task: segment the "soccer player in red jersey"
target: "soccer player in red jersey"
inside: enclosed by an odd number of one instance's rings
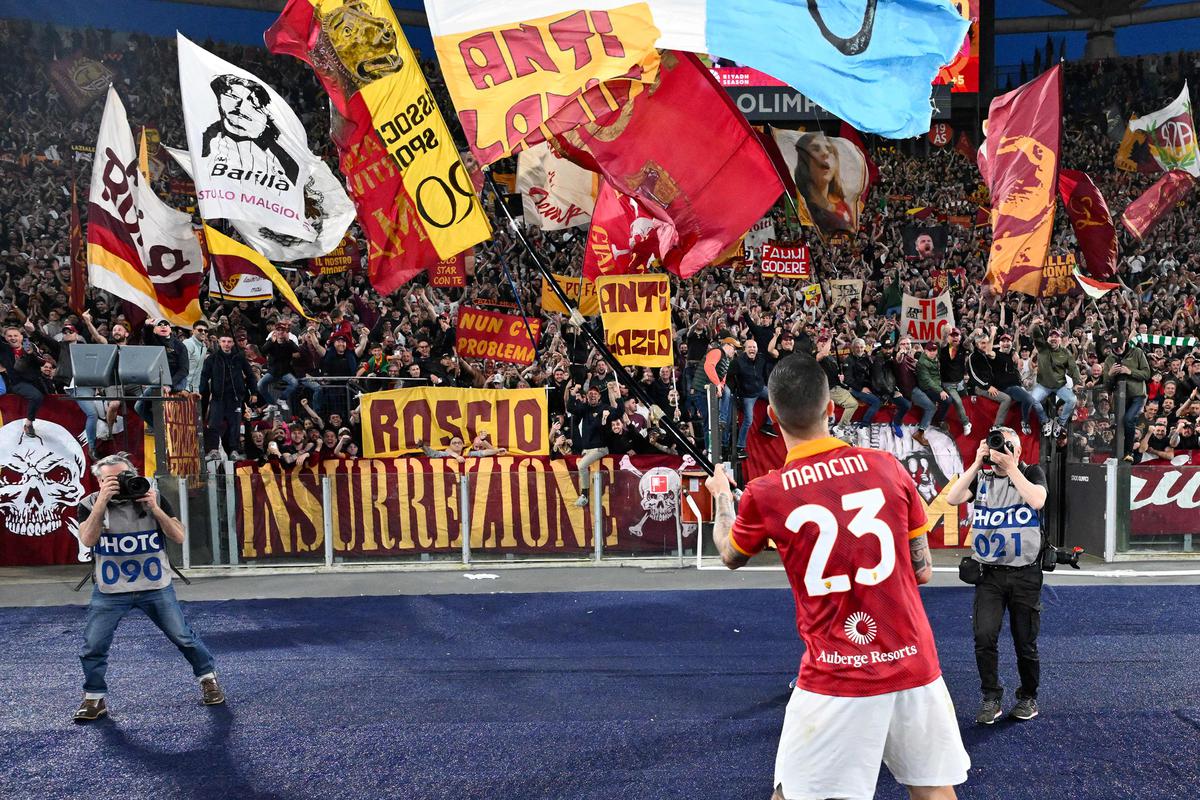
[[[829,436],[828,421],[834,410],[824,372],[814,359],[796,354],[779,362],[769,378],[769,412],[789,448],[785,466],[749,483],[735,513],[729,480],[722,469],[706,483],[717,504],[713,537],[727,567],[738,569],[773,539],[793,589],[799,634],[806,648],[786,714],[775,765],[775,800],[868,799],[874,797],[880,760],[916,800],[953,800],[954,785],[966,782],[970,761],[962,743],[952,701],[942,678],[934,640],[917,588],[932,577],[925,508],[909,475],[890,453],[848,445]]]

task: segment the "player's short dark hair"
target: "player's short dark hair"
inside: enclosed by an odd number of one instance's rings
[[[816,360],[806,354],[794,354],[786,357],[777,363],[771,373],[768,384],[769,401],[781,426],[789,432],[796,433],[817,427],[826,414],[830,396],[827,376]]]

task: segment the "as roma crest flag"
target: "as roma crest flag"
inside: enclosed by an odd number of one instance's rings
[[[1141,242],[1150,232],[1192,189],[1195,179],[1188,173],[1182,170],[1172,170],[1164,175],[1127,207],[1121,217],[1121,222],[1132,236]]]
[[[560,135],[555,141],[573,161],[604,176],[617,190],[636,199],[651,215],[675,227],[676,244],[661,257],[665,268],[684,279],[710,264],[764,215],[783,191],[784,186],[756,134],[706,67],[691,53],[663,51],[656,81],[650,89],[629,100],[619,111]]]
[[[596,287],[607,346],[622,366],[660,367],[673,365],[669,278],[665,274],[600,277],[597,281]]]
[[[451,257],[492,236],[485,213],[428,84],[387,0],[291,0],[266,34],[267,48],[275,53],[291,55],[313,66],[336,110],[330,131],[340,154],[340,167],[355,201],[360,222],[369,241],[369,270],[372,283],[381,294],[388,294],[438,260]]]
[[[1058,191],[1069,217],[1086,264],[1088,274],[1099,279],[1111,277],[1116,272],[1118,253],[1117,233],[1103,196],[1088,175],[1080,171],[1064,169],[1059,172]]]
[[[1055,206],[1055,183],[1058,172],[1062,122],[1061,103],[1062,89],[1061,66],[1057,65],[1031,82],[994,99],[990,105],[985,146],[987,167],[985,175],[993,202],[992,211],[993,241],[989,257],[987,280],[998,293],[1010,290],[1038,297],[1042,281],[1041,273],[1053,233]]]
[[[675,229],[648,213],[635,198],[622,194],[603,181],[593,214],[585,247],[583,274],[586,280],[593,281],[603,275],[619,275],[645,272],[651,258],[668,250],[674,243]]]

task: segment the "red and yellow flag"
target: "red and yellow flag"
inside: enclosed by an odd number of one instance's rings
[[[210,264],[222,285],[239,275],[256,275],[269,279],[286,300],[301,316],[311,319],[291,287],[275,266],[255,250],[223,234],[206,224],[204,230],[206,249]]]
[[[69,240],[71,275],[69,293],[69,308],[77,314],[83,314],[86,304],[87,278],[87,262],[78,204],[76,183],[73,179],[72,185]]]
[[[439,1],[426,3],[436,51],[468,143],[477,159],[485,165],[545,140],[557,133],[597,119],[621,107],[655,80],[659,57],[654,45],[660,35],[646,2],[600,11],[569,10],[534,19],[521,19],[519,10],[511,11],[512,19],[506,19],[505,3],[448,3]]]
[[[291,55],[313,66],[336,109],[332,135],[340,153],[340,165],[355,200],[359,219],[370,243],[369,266],[372,283],[382,294],[390,293],[434,262],[451,257],[491,237],[491,227],[428,84],[387,0],[291,0],[265,36],[267,47],[274,53]]]
[[[1055,186],[1058,169],[1062,123],[1061,102],[1062,89],[1061,66],[1056,66],[1032,81],[995,99],[990,104],[985,149],[987,168],[984,172],[992,198],[993,243],[990,252],[987,279],[997,293],[1010,290],[1037,297],[1043,284],[1042,273],[1054,228]]]

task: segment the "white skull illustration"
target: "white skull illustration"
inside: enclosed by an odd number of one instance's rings
[[[29,436],[24,433],[25,420],[17,420],[0,427],[0,518],[9,533],[24,536],[40,537],[55,533],[66,525],[72,534],[77,536],[77,521],[66,516],[78,503],[84,495],[83,479],[85,460],[80,442],[59,424],[40,420],[36,424],[36,436]]]
[[[675,470],[663,467],[654,467],[643,474],[639,482],[639,491],[643,509],[647,511],[650,518],[655,521],[665,521],[676,515],[681,483],[681,478]]]

